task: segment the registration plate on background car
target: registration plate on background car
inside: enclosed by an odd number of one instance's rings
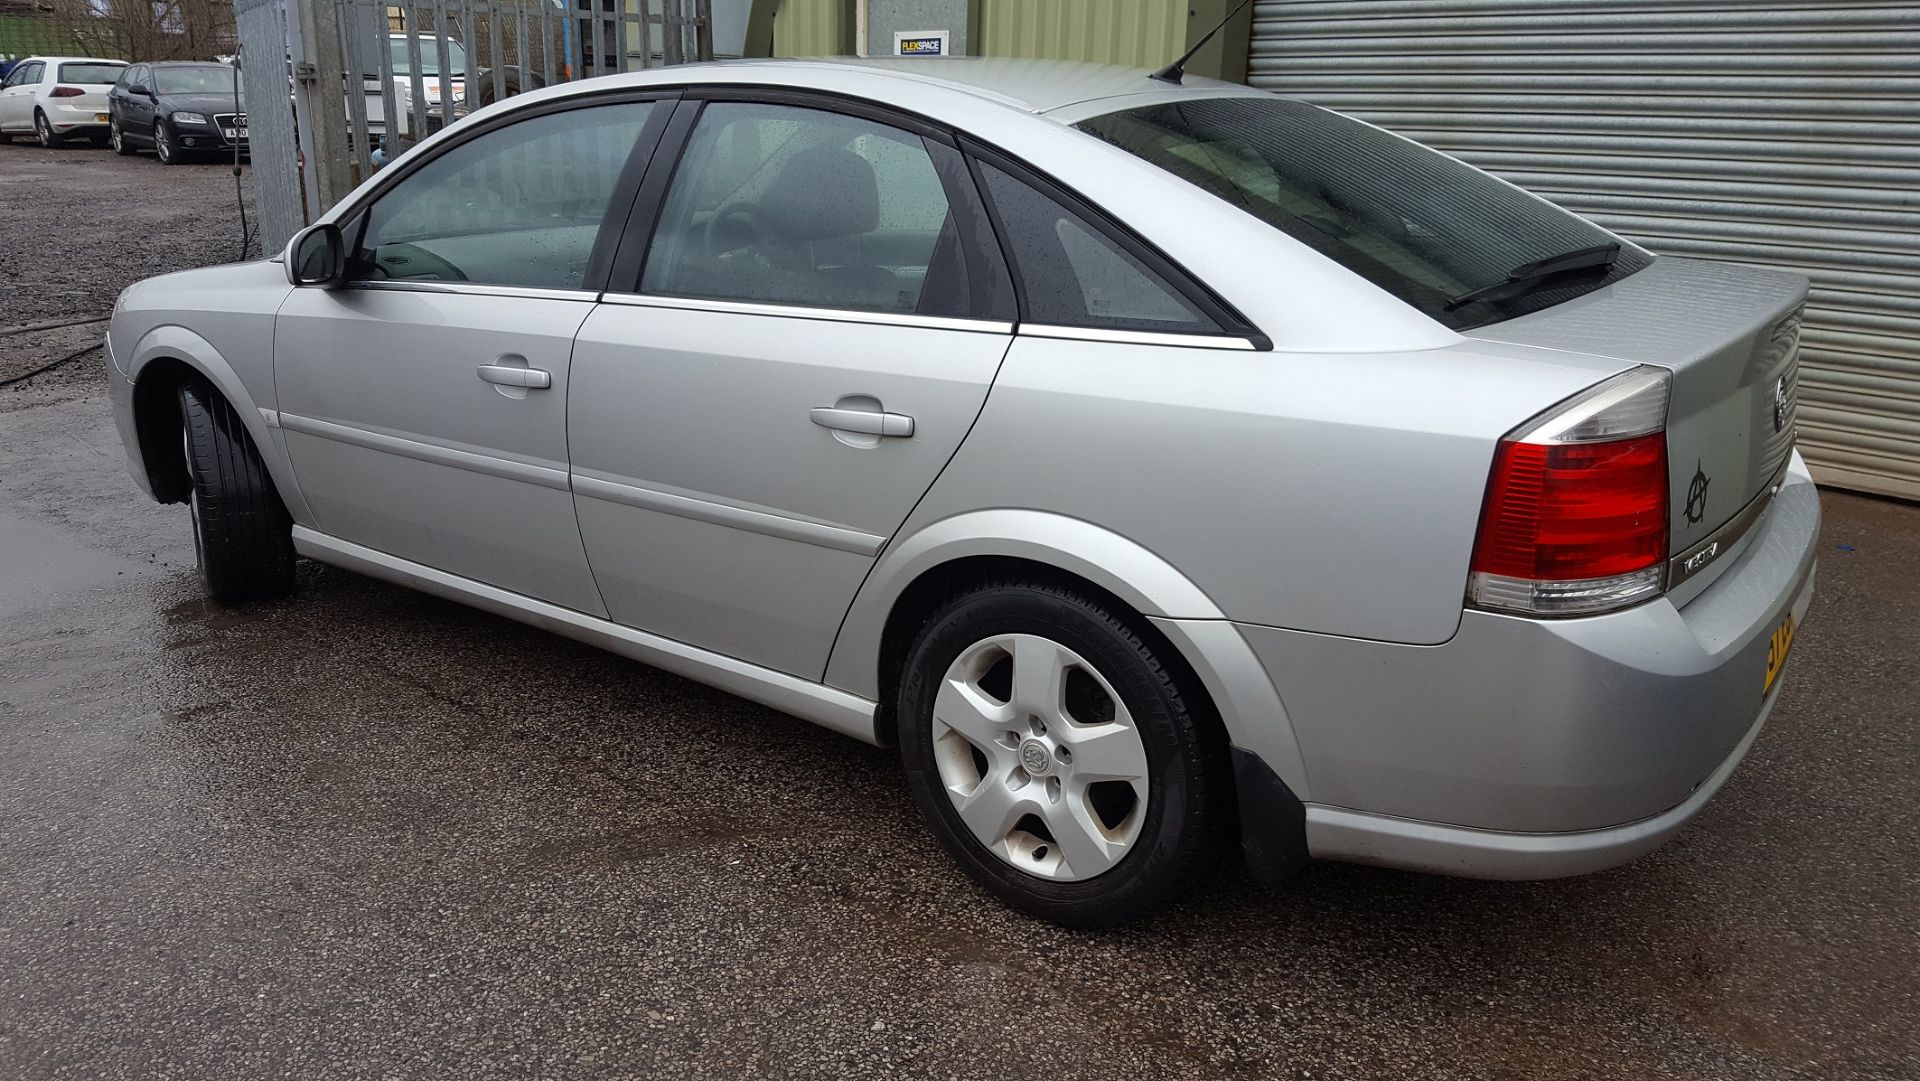
[[[1772,634],[1769,644],[1763,690],[1763,698],[1770,692],[1782,670],[1785,660],[1794,640],[1795,620],[1793,613],[1789,612]]]
[[[109,114],[105,113],[95,113],[95,119],[97,123],[105,123],[109,122]]]

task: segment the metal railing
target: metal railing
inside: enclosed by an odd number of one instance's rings
[[[449,124],[502,98],[556,83],[714,57],[712,0],[236,0],[254,165],[254,183],[264,245],[270,251],[400,152]],[[258,103],[289,101],[284,111]]]

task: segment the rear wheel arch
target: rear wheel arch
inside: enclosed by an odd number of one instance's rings
[[[959,597],[990,585],[1020,581],[1055,587],[1086,597],[1124,619],[1162,660],[1174,668],[1175,678],[1187,689],[1215,729],[1220,727],[1220,715],[1209,691],[1183,653],[1136,606],[1091,579],[1040,559],[989,554],[957,557],[923,571],[900,591],[889,609],[878,645],[878,708],[876,730],[883,743],[892,744],[898,719],[892,716],[906,657],[921,629],[944,605]]]

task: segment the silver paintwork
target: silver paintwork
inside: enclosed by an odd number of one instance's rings
[[[1793,309],[1803,284],[1761,272],[1667,260],[1585,300],[1460,336],[1277,232],[1060,121],[1169,97],[1251,93],[1225,85],[1145,86],[1143,73],[1033,72],[987,87],[1016,66],[761,63],[653,72],[539,89],[481,111],[486,116],[625,86],[800,86],[889,104],[970,132],[1052,175],[1133,226],[1247,317],[1274,345],[1265,352],[1240,339],[1121,334],[767,305],[489,287],[295,289],[267,262],[167,275],[126,291],[108,333],[114,413],[144,484],[131,389],[156,361],[196,368],[236,405],[290,509],[300,552],[556,629],[873,741],[885,623],[909,585],[955,560],[988,557],[1041,563],[1093,583],[1148,619],[1198,676],[1235,746],[1259,756],[1307,806],[1309,840],[1317,854],[1464,873],[1554,875],[1629,858],[1688,818],[1736,761],[1762,713],[1758,659],[1773,628],[1810,590],[1818,501],[1799,461],[1723,554],[1660,600],[1608,615],[1550,622],[1462,610],[1468,560],[1495,442],[1544,410],[1641,363],[1674,371],[1674,455],[1715,459],[1730,491],[1762,485],[1739,418],[1773,410],[1781,360],[1734,362],[1743,333]],[[1740,497],[1713,523],[1675,533],[1673,555],[1686,554],[1752,503]],[[461,134],[458,124],[388,166],[405,171]],[[546,373],[548,388],[494,382],[486,367]],[[1717,310],[1690,321],[1671,294],[1710,295]],[[342,221],[370,196],[364,187],[326,216]]]
[[[1132,717],[1105,677],[1075,652],[1050,639],[1027,633],[986,638],[964,649],[943,674],[933,708],[934,757],[939,778],[962,822],[982,845],[1005,862],[1035,877],[1066,881],[1086,880],[1112,869],[1138,840],[1151,798],[1146,751]],[[1077,670],[1094,680],[1113,706],[1113,716],[1096,721],[1072,716],[1066,708],[1068,674]],[[1109,828],[1095,813],[1089,787],[1100,782],[1121,782],[1132,788],[1136,801],[1118,824]],[[981,686],[981,680],[996,662],[1010,661],[1010,696],[1003,702]],[[1026,816],[1036,816],[1053,836],[1051,842],[1021,826]],[[987,765],[983,771],[974,760],[976,750]]]

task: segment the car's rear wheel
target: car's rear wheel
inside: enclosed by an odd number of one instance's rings
[[[202,579],[209,596],[228,603],[284,596],[292,588],[295,557],[291,542],[291,520],[258,452],[233,407],[215,391],[198,384],[186,384],[179,389],[195,550]]]
[[[163,164],[172,165],[180,163],[180,152],[174,144],[174,136],[165,121],[156,121],[153,131],[153,141],[156,157]]]
[[[1138,918],[1179,894],[1203,872],[1215,855],[1228,773],[1221,741],[1200,715],[1204,708],[1132,622],[1098,598],[1042,582],[1009,581],[990,585],[950,601],[926,623],[909,652],[898,705],[899,741],[910,785],[932,830],[975,880],[1011,905],[1036,916],[1071,926],[1107,926]]]
[[[34,118],[36,139],[42,148],[51,148],[57,145],[60,140],[58,135],[54,131],[48,119],[44,113],[36,110]]]

